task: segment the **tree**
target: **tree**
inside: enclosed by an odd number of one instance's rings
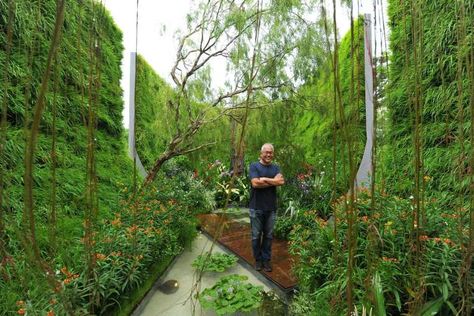
[[[199,4],[198,9],[188,16],[187,33],[180,38],[174,66],[170,74],[175,84],[175,95],[167,100],[167,105],[173,110],[174,116],[175,131],[166,148],[158,157],[145,180],[144,185],[150,184],[164,163],[171,158],[197,151],[213,143],[207,143],[195,146],[192,139],[203,125],[219,120],[225,115],[237,109],[256,107],[253,97],[257,91],[266,100],[289,96],[297,78],[294,66],[300,55],[299,48],[302,41],[311,39],[315,33],[316,25],[307,21],[304,16],[311,6],[311,1],[273,1],[251,0],[232,1],[228,0],[208,0]],[[223,60],[226,66],[227,78],[225,86],[217,91],[211,87],[211,65],[216,60]],[[219,108],[217,114],[210,108]]]

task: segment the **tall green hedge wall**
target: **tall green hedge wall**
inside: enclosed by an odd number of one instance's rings
[[[461,151],[461,138],[464,137],[465,153],[469,149],[468,138],[470,126],[469,103],[469,82],[466,64],[466,55],[472,47],[472,43],[459,41],[459,35],[462,28],[458,2],[445,0],[441,1],[420,1],[421,18],[417,19],[408,1],[389,0],[389,14],[391,34],[390,39],[391,56],[390,61],[390,81],[385,100],[389,113],[390,128],[388,150],[384,151],[385,174],[387,183],[397,183],[397,187],[386,188],[409,195],[412,191],[414,184],[414,167],[413,156],[415,79],[416,70],[414,56],[414,46],[420,45],[419,55],[422,63],[418,71],[421,79],[422,129],[421,133],[423,166],[425,179],[430,181],[425,184],[428,194],[437,192],[448,197],[460,185],[459,176],[467,172],[467,157]],[[471,9],[471,16],[466,16],[464,22],[466,26],[465,31],[468,38],[474,35],[472,22],[473,18]],[[417,22],[418,28],[422,30],[414,44],[412,35],[413,21]],[[460,113],[464,113],[464,124],[461,124]],[[463,91],[459,95],[459,86]]]
[[[67,1],[63,30],[55,66],[51,75],[34,163],[34,186],[35,212],[39,225],[39,242],[46,242],[46,223],[51,206],[53,117],[56,117],[56,149],[57,155],[56,178],[58,224],[65,237],[61,239],[66,248],[69,238],[77,238],[82,232],[83,209],[85,196],[88,94],[90,80],[100,82],[98,99],[93,105],[97,107],[96,136],[96,165],[98,177],[99,216],[108,217],[119,202],[119,183],[126,183],[132,173],[131,164],[126,154],[122,123],[122,92],[119,82],[121,77],[122,35],[105,9],[96,2],[88,1]],[[52,0],[35,1],[15,0],[12,51],[9,64],[6,66],[6,38],[8,10],[8,1],[0,0],[0,69],[2,77],[0,101],[7,92],[8,118],[6,146],[0,162],[5,174],[4,209],[8,229],[14,229],[21,220],[23,209],[23,187],[25,139],[25,127],[31,120],[33,109],[43,75],[55,21],[56,1]],[[93,79],[90,75],[91,53],[97,51],[99,70]],[[92,32],[97,34],[97,41],[91,41]],[[53,116],[53,103],[57,113]],[[3,79],[8,71],[8,81]],[[68,234],[65,230],[70,230],[73,234]]]

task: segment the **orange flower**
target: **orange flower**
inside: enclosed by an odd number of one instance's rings
[[[120,217],[118,217],[111,221],[112,226],[116,227],[120,227],[122,223],[121,224],[121,220]]]
[[[145,229],[144,233],[148,236],[152,233],[153,229],[153,227],[149,227]]]
[[[20,315],[24,315],[26,312],[27,311],[23,308],[20,309],[16,312]]]
[[[132,234],[133,233],[138,229],[138,226],[134,224],[135,225],[131,225],[133,226],[127,228],[128,233]]]
[[[61,291],[63,287],[61,283],[58,283],[54,289],[54,292],[58,293],[61,292]]]
[[[54,316],[55,315],[53,310],[51,310],[47,312],[47,316]]]
[[[54,290],[57,294],[58,293],[61,291],[62,287],[63,286],[59,283],[55,288]]]
[[[66,278],[64,281],[64,284],[67,285],[71,283],[71,279],[70,278]]]
[[[451,246],[455,246],[455,243],[451,240],[447,238],[446,238],[444,239],[443,240],[443,241],[446,245]]]
[[[395,263],[400,261],[396,258],[382,257],[382,260],[387,262],[391,262]]]
[[[325,221],[322,219],[318,217],[316,217],[315,220],[321,227],[326,227],[327,225],[327,221]]]
[[[95,256],[97,260],[102,261],[100,260],[105,260],[106,258],[106,256],[105,255],[100,253],[96,253]]]
[[[421,235],[420,237],[419,235],[419,240],[421,241],[425,241],[429,239],[429,237],[425,235]]]

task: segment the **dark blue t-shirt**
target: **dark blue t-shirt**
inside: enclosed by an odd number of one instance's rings
[[[277,200],[276,187],[272,186],[264,188],[253,188],[251,185],[249,209],[253,209],[267,211],[275,211],[277,208]],[[249,176],[250,180],[261,177],[274,178],[280,171],[279,167],[276,164],[264,165],[259,162],[255,162],[250,165],[249,170]]]

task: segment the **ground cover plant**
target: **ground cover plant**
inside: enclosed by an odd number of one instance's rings
[[[228,254],[222,253],[214,253],[212,254],[208,252],[200,255],[194,260],[192,266],[196,269],[200,271],[206,271],[223,272],[227,269],[235,265],[238,259],[235,255]]]
[[[263,286],[256,286],[245,282],[248,278],[247,276],[233,274],[220,278],[212,288],[207,288],[198,294],[198,298],[203,308],[213,310],[219,315],[231,314],[238,311],[247,312],[258,308],[262,301],[262,296]]]

